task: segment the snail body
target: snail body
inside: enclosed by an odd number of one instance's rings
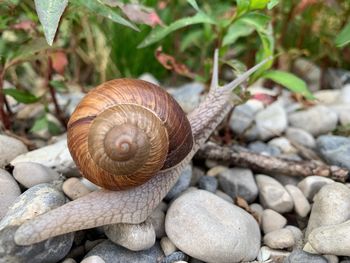
[[[84,176],[94,183],[106,189],[113,190],[118,190],[130,188],[143,184],[159,171],[167,169],[179,164],[192,149],[193,141],[191,126],[185,114],[177,102],[163,89],[153,84],[141,80],[129,79],[116,79],[102,84],[87,94],[77,107],[71,117],[68,124],[68,147],[75,162]]]

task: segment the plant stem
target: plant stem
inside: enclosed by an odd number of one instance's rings
[[[3,124],[5,129],[10,129],[11,125],[11,123],[8,115],[5,110],[6,101],[5,96],[3,92],[3,85],[4,81],[5,71],[4,69],[1,69],[0,74],[0,119]]]

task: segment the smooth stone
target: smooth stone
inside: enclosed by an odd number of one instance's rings
[[[242,209],[221,199],[212,193],[202,190],[195,190],[183,194],[172,203],[167,212],[165,226],[167,235],[174,244],[182,251],[192,257],[208,262],[214,262],[218,263],[225,262],[248,261],[256,258],[260,247],[260,230],[258,224],[252,216]]]
[[[264,262],[269,263],[267,262],[279,263],[283,263],[286,258],[290,255],[290,252],[284,250],[280,250],[272,249],[266,246],[262,246],[260,250],[257,258],[258,262],[254,261],[253,263],[257,263]]]
[[[251,210],[254,214],[254,217],[258,219],[259,224],[263,223],[262,222],[262,217],[264,209],[263,208],[260,204],[256,203],[252,203],[254,204],[250,204],[249,206]]]
[[[316,228],[309,234],[308,238],[308,242],[315,251],[320,254],[329,254],[343,256],[350,256],[350,220],[346,221],[346,222],[338,224],[323,226]]]
[[[63,259],[65,260],[60,263],[78,263],[72,258],[65,258],[67,259]]]
[[[297,149],[293,146],[292,145],[288,139],[284,137],[278,137],[273,139],[268,142],[268,145],[276,147],[280,149],[282,153],[287,154],[293,154],[297,153]]]
[[[97,256],[92,256],[88,257],[82,260],[80,263],[105,263],[105,262],[101,257]]]
[[[338,90],[331,89],[327,89],[325,90],[320,90],[316,92],[313,93],[313,94],[319,103],[324,104],[331,104],[336,103],[339,98],[340,91]]]
[[[292,198],[294,203],[294,209],[297,214],[301,217],[306,217],[310,211],[311,209],[311,207],[308,201],[302,192],[299,188],[293,185],[286,185],[285,187],[288,192]]]
[[[287,224],[287,219],[283,216],[275,211],[270,209],[267,209],[263,211],[262,215],[262,219],[261,224],[262,224],[262,228],[265,234],[276,230],[281,229]]]
[[[209,176],[202,176],[198,181],[198,188],[201,189],[211,192],[215,193],[218,187],[218,181],[215,177]]]
[[[333,184],[328,184],[323,187],[322,188],[315,197],[308,223],[307,230],[306,228],[305,238],[307,239],[309,235],[313,230],[323,226],[333,225],[342,223],[350,219],[350,189],[344,185],[340,183],[331,183]]]
[[[317,147],[321,155],[328,163],[349,169],[350,169],[350,139],[346,137],[330,135],[320,136],[317,140]]]
[[[222,190],[217,190],[215,193],[217,196],[230,203],[231,204],[234,202],[232,198],[227,194],[221,191]]]
[[[180,105],[185,112],[188,113],[192,111],[199,105],[201,98],[201,94],[204,90],[204,84],[198,82],[194,82],[192,83],[188,83],[174,89],[169,89],[167,90],[175,99]]]
[[[22,185],[27,188],[29,188],[35,185],[43,183],[49,183],[60,179],[60,174],[55,171],[43,165],[38,163],[28,162],[19,162],[21,163],[16,163],[13,170],[13,175],[16,180]]]
[[[340,91],[340,93],[338,99],[338,103],[350,104],[350,84],[346,84]]]
[[[188,259],[188,256],[182,252],[180,251],[176,251],[169,255],[165,257],[165,258],[160,261],[160,263],[176,263],[180,261],[184,261]]]
[[[138,79],[146,81],[155,85],[160,86],[160,84],[158,80],[150,73],[146,72],[147,73],[144,73],[138,77]]]
[[[135,251],[145,250],[151,248],[155,243],[156,239],[156,235],[151,220],[147,220],[139,224],[123,224],[125,223],[107,225],[103,227],[106,235],[111,241],[126,248],[130,250]]]
[[[290,225],[288,225],[284,228],[291,231],[293,235],[295,243],[293,248],[296,249],[302,249],[304,244],[304,237],[303,233],[298,227]]]
[[[164,257],[164,255],[160,247],[159,242],[149,249],[140,251],[131,251],[121,246],[115,244],[108,240],[101,243],[92,249],[86,256],[87,257],[95,255],[100,257],[107,263],[123,263],[127,262],[140,263],[153,263]]]
[[[291,184],[292,185],[296,185],[300,182],[303,177],[295,176],[291,176],[280,174],[271,175],[271,177],[272,177],[282,184],[283,186]]]
[[[287,229],[280,229],[272,231],[266,234],[265,235],[263,239],[264,244],[273,249],[281,249],[293,247],[295,243],[294,237],[291,231]]]
[[[278,181],[273,178],[269,176],[260,174],[256,176],[256,180],[259,190],[259,194],[260,202],[265,208],[269,208],[276,211],[276,212],[283,213],[291,211],[293,208],[293,202],[292,198],[286,190]]]
[[[72,177],[70,178],[69,178],[63,183],[62,188],[63,192],[72,200],[74,200],[82,197],[90,193],[91,192],[82,182],[80,178]]]
[[[192,167],[191,165],[187,165],[183,170],[178,180],[175,184],[167,194],[165,198],[166,201],[169,201],[178,196],[190,186],[191,179],[192,175]]]
[[[314,197],[322,187],[328,184],[335,183],[332,179],[324,177],[318,176],[309,176],[304,179],[298,183],[298,187],[302,192],[305,197],[310,201],[312,201]]]
[[[227,170],[228,168],[228,167],[220,165],[217,165],[213,167],[208,170],[206,174],[208,176],[213,177],[217,176],[221,173]]]
[[[72,246],[74,237],[74,233],[70,233],[52,238],[46,240],[29,246],[19,246],[15,244],[14,237],[18,226],[8,226],[0,231],[0,263],[23,262],[37,263],[48,262],[57,262],[65,257],[68,253]]]
[[[238,168],[231,168],[233,169],[228,169],[223,172],[219,174],[218,180],[221,188],[224,192],[233,198],[240,197],[244,198],[248,203],[252,203],[256,198],[258,194],[258,188],[254,179],[253,173],[250,169]]]
[[[339,258],[335,255],[322,255],[327,259],[328,263],[337,263],[339,262]]]
[[[276,102],[256,114],[255,119],[257,129],[262,140],[266,140],[279,135],[282,134],[287,127],[288,122],[287,119],[287,115],[285,110],[281,104]]]
[[[40,184],[30,188],[18,197],[9,209],[6,215],[0,222],[0,230],[8,226],[15,226],[20,225],[24,222],[46,212],[63,205],[66,201],[64,194],[58,189],[56,185],[50,184]]]
[[[21,191],[18,185],[12,176],[7,171],[0,168],[0,219],[1,219],[5,216],[8,211],[10,206],[14,203],[17,197],[21,195]]]
[[[316,141],[314,137],[308,132],[300,128],[290,127],[288,127],[285,134],[288,139],[293,143],[296,143],[309,148],[315,148],[316,146]]]
[[[63,108],[68,116],[72,115],[72,114],[80,101],[85,97],[86,93],[82,92],[80,88],[77,88],[80,90],[75,90],[69,89],[71,90],[67,93],[65,93],[57,92],[56,97],[59,105],[62,110]]]
[[[334,130],[337,124],[338,118],[336,113],[325,106],[321,105],[318,105],[304,111],[300,111],[289,114],[288,118],[290,126],[298,128],[305,130],[314,136],[325,134]]]
[[[285,263],[300,263],[304,262],[311,263],[328,263],[327,259],[324,257],[320,255],[317,255],[306,252],[302,250],[294,250],[288,257],[284,262]]]
[[[11,163],[14,167],[18,162],[30,162],[39,163],[52,169],[60,173],[66,174],[67,173],[77,173],[77,168],[71,156],[67,146],[67,140],[65,139],[57,142],[51,145],[46,146],[27,153],[22,154],[18,156],[13,160],[12,159]]]
[[[149,217],[150,221],[151,221],[154,228],[155,233],[157,238],[159,239],[165,236],[166,235],[165,230],[165,211],[161,211],[163,210],[156,208]]]
[[[192,168],[192,174],[190,186],[194,186],[197,185],[198,182],[201,177],[205,175],[205,173],[204,169],[194,166]]]
[[[21,141],[9,136],[3,135],[0,134],[0,168],[4,167],[5,166],[18,156],[27,152],[28,151],[26,146]]]
[[[340,89],[345,85],[350,83],[350,71],[344,70],[346,69],[334,68],[328,68],[325,72],[325,81],[327,85],[334,89]]]
[[[162,237],[160,241],[160,245],[166,257],[167,256],[171,254],[177,250],[176,246],[173,243],[169,238],[165,236],[166,237]]]
[[[277,156],[281,154],[281,152],[279,148],[272,146],[266,144],[266,143],[260,141],[256,141],[254,142],[253,142],[248,145],[248,149],[253,152],[265,155],[272,156]]]
[[[297,75],[302,77],[305,81],[306,82],[309,89],[314,92],[315,91],[319,90],[321,86],[321,76],[322,72],[320,67],[314,63],[307,59],[303,58],[297,58],[293,65],[293,70]]]
[[[343,109],[345,110],[341,110],[338,112],[339,120],[341,125],[345,126],[350,124],[350,109]]]

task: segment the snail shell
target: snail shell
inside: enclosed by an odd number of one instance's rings
[[[111,190],[120,190],[143,184],[159,171],[172,167],[181,162],[191,150],[193,145],[193,139],[190,124],[184,112],[175,100],[163,89],[153,84],[141,80],[127,79],[116,79],[102,84],[89,92],[79,104],[73,113],[68,124],[68,146],[74,161],[84,176],[95,184]]]

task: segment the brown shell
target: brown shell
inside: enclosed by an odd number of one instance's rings
[[[193,139],[190,124],[184,112],[175,100],[163,89],[153,84],[141,80],[129,79],[117,79],[111,81],[105,82],[89,92],[76,108],[69,121],[68,126],[68,146],[74,160],[80,170],[85,177],[94,183],[105,188],[112,190],[126,189],[132,187],[142,184],[148,180],[160,169],[166,169],[174,166],[180,162],[191,151],[193,144]],[[161,124],[154,124],[164,126],[166,137],[170,139],[163,147],[169,147],[162,152],[167,152],[167,156],[161,159],[165,159],[164,163],[160,160],[155,171],[145,172],[133,169],[132,174],[124,174],[119,171],[111,172],[100,167],[92,158],[89,151],[95,147],[90,141],[90,146],[88,141],[89,133],[97,121],[99,116],[106,115],[108,111],[117,111],[123,104],[136,105],[154,114]],[[160,134],[163,128],[154,125],[153,130],[158,129]],[[99,127],[96,131],[102,130]]]

